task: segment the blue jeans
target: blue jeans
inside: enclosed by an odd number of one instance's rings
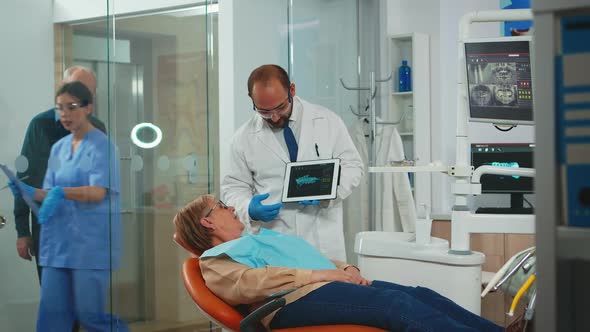
[[[380,281],[373,281],[372,286],[363,286],[354,284],[338,282],[332,282],[312,292],[279,310],[270,323],[271,329],[316,325],[339,324],[351,324],[371,326],[391,331],[420,331],[427,332],[450,331],[456,332],[463,331],[503,331],[503,328],[466,310],[447,298],[429,289],[421,287],[411,287]]]
[[[41,296],[37,320],[37,332],[62,332],[71,331],[76,319],[80,324],[87,332],[129,332],[128,328],[122,320],[105,312],[110,273],[109,270],[82,270],[62,268],[44,267],[42,275]]]

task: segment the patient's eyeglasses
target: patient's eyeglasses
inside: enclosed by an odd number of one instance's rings
[[[225,203],[220,200],[218,200],[218,201],[208,212],[205,216],[205,218],[210,216],[214,210],[218,207],[220,207],[224,209],[228,209],[228,207]]]
[[[61,113],[65,113],[66,112],[71,113],[81,108],[88,106],[88,103],[67,103],[65,104],[56,104],[55,107],[56,110]]]

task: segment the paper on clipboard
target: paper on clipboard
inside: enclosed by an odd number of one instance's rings
[[[34,202],[33,198],[25,194],[25,190],[21,182],[15,175],[6,165],[2,164],[0,164],[0,168],[6,175],[9,179],[11,181],[16,184],[20,191],[22,195],[23,200],[25,201],[30,208],[32,212],[35,216],[38,216],[39,210],[39,206]]]

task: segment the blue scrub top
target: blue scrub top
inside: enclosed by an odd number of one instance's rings
[[[58,185],[64,187],[99,186],[107,189],[107,193],[101,202],[80,202],[66,199],[61,202],[52,218],[41,227],[39,255],[38,259],[41,266],[80,269],[105,269],[116,268],[119,264],[121,252],[120,189],[119,157],[115,145],[111,143],[106,135],[97,129],[92,129],[81,141],[76,151],[72,153],[72,134],[61,139],[52,146],[43,188],[48,189]]]

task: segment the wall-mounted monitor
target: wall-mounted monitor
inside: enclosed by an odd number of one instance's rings
[[[464,41],[467,74],[468,100],[470,115],[470,121],[483,122],[489,122],[497,124],[533,124],[533,81],[531,63],[531,37],[506,37],[500,38],[475,39]]]

